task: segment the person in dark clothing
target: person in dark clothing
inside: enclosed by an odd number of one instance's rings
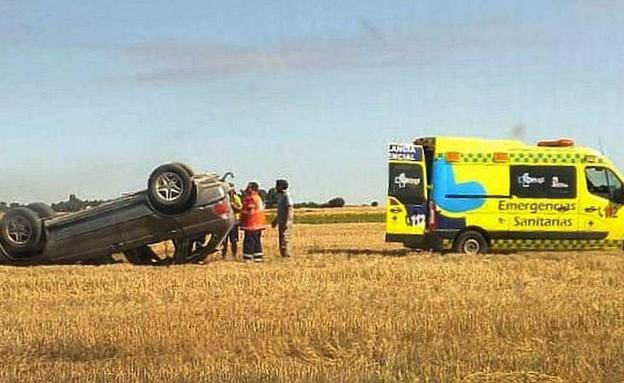
[[[283,258],[292,256],[291,245],[291,240],[294,215],[293,201],[288,191],[289,183],[283,179],[276,180],[277,202],[277,215],[272,222],[272,228],[278,227],[278,238],[280,253]]]

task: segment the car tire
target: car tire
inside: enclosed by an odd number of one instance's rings
[[[150,202],[157,212],[168,214],[172,214],[181,213],[191,205],[194,194],[194,186],[192,177],[186,169],[178,164],[171,163],[160,166],[153,171],[149,178],[147,191]]]
[[[44,203],[38,203],[31,203],[26,207],[33,211],[42,219],[46,219],[51,217],[55,215],[56,213],[51,207]]]
[[[3,218],[0,227],[0,235],[4,244],[9,252],[27,252],[39,249],[42,235],[42,226],[41,219],[34,210],[24,207],[16,207],[8,211]]]
[[[455,252],[465,254],[474,255],[478,254],[487,253],[489,249],[488,243],[482,234],[477,231],[471,230],[462,233],[458,236],[455,242]]]
[[[194,170],[188,165],[184,163],[180,162],[174,162],[171,164],[177,165],[181,167],[186,170],[188,174],[192,177],[196,174]]]

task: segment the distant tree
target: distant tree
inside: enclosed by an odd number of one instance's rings
[[[75,194],[70,194],[67,201],[62,201],[51,205],[52,209],[59,212],[75,212],[91,207],[96,207],[107,201],[101,200],[82,200],[78,198]]]
[[[371,200],[370,206],[373,207],[377,207],[379,206],[379,202],[377,200],[373,200],[372,202]]]
[[[1,203],[0,201],[0,212],[6,212],[9,208],[8,204],[6,202],[2,201]]]
[[[340,197],[337,197],[332,199],[327,202],[326,206],[330,208],[338,208],[343,207],[347,204],[346,203],[344,199]]]
[[[263,189],[259,189],[258,192],[259,196],[261,197],[263,201],[266,201],[267,197],[267,191]]]
[[[295,203],[294,206],[296,208],[318,208],[322,205],[316,202],[304,202],[302,203]]]
[[[266,197],[264,200],[265,202],[265,206],[268,208],[273,208],[277,206],[277,192],[275,188],[272,188],[267,192]]]

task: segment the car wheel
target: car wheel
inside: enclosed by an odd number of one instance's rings
[[[149,179],[147,192],[151,203],[156,210],[161,213],[170,214],[180,213],[188,208],[194,195],[193,190],[194,185],[191,176],[186,169],[177,164],[166,164],[159,167],[153,171]]]
[[[458,253],[468,254],[473,255],[483,253],[487,253],[489,249],[488,243],[485,239],[482,234],[476,231],[471,230],[461,233],[456,240],[455,251]]]
[[[27,206],[30,210],[31,210],[35,212],[42,219],[46,219],[51,217],[55,215],[56,213],[51,207],[44,203],[32,203]]]
[[[188,174],[192,177],[196,174],[195,173],[193,169],[188,165],[184,163],[180,162],[173,162],[174,165],[177,165],[181,167],[186,170]]]
[[[24,207],[17,207],[8,211],[2,220],[1,227],[1,235],[3,242],[10,252],[22,252],[36,250],[39,246],[42,234],[42,226],[40,217],[34,211]]]

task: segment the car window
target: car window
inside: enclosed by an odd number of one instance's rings
[[[623,186],[621,181],[610,169],[601,167],[588,167],[585,171],[587,186],[588,191],[593,194],[615,202],[622,203],[621,199],[623,194]]]

